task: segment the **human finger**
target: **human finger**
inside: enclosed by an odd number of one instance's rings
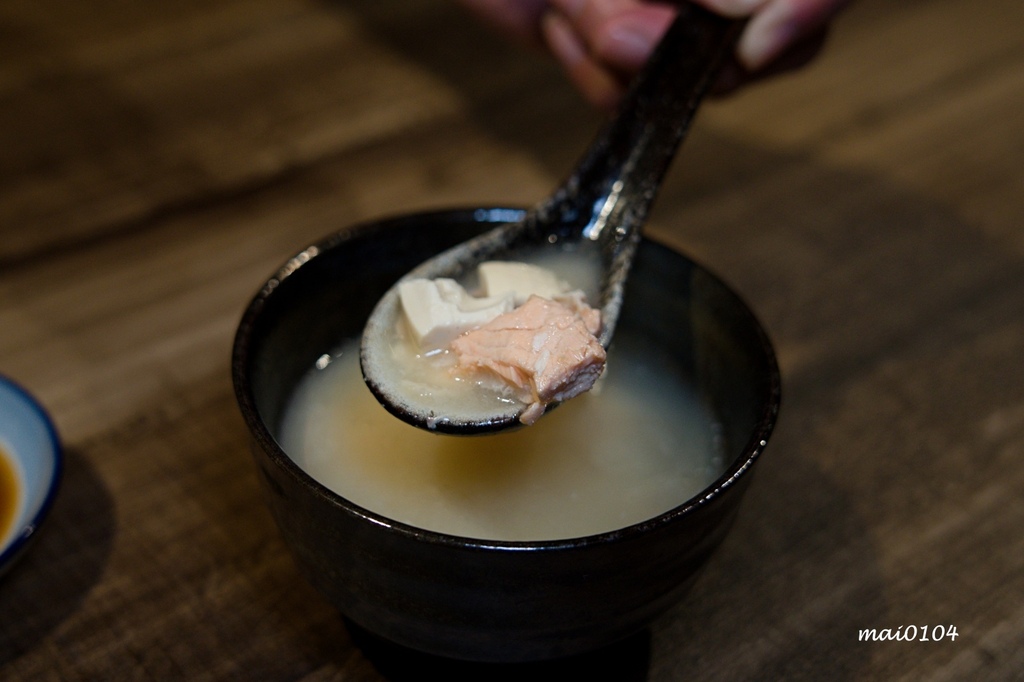
[[[749,70],[735,58],[728,59],[722,66],[715,84],[712,89],[712,94],[719,96],[729,94],[745,85],[772,77],[785,72],[797,70],[812,61],[822,49],[828,31],[823,28],[788,48],[766,66],[756,71]]]
[[[737,59],[749,70],[758,71],[786,52],[792,46],[800,44],[810,37],[819,34],[827,24],[851,0],[769,0],[751,18],[739,40],[736,52]]]
[[[646,61],[654,47],[676,14],[677,9],[667,4],[637,0],[550,0],[552,6],[564,16],[590,55],[607,69],[627,77],[636,73]]]
[[[585,42],[576,30],[571,20],[557,10],[550,10],[543,15],[541,22],[541,30],[544,41],[569,78],[586,99],[600,108],[612,109],[622,93],[622,83],[618,77],[591,55]]]

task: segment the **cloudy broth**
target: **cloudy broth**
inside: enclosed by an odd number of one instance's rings
[[[714,419],[669,352],[622,328],[610,350],[607,371],[594,390],[556,408],[532,427],[490,436],[464,437],[431,434],[399,421],[378,404],[361,379],[357,341],[349,342],[320,360],[297,389],[284,416],[280,436],[283,449],[312,477],[356,504],[397,521],[448,534],[491,540],[549,540],[583,536],[617,529],[652,518],[687,501],[715,480],[725,469]]]

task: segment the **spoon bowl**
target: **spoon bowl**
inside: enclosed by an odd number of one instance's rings
[[[486,260],[521,260],[523,254],[539,249],[577,249],[600,262],[601,280],[598,307],[601,312],[600,344],[609,347],[621,309],[624,287],[641,234],[641,228],[665,174],[742,23],[685,3],[640,75],[635,79],[618,112],[598,135],[572,173],[553,194],[518,219],[462,243],[422,263],[399,280],[384,294],[368,319],[362,339],[361,364],[365,382],[380,402],[394,415],[415,426],[448,434],[483,434],[522,426],[520,418],[526,406],[514,401],[498,401],[473,406],[456,414],[440,411],[432,395],[409,390],[409,379],[390,357],[401,310],[398,289],[401,283],[413,279],[463,279]]]

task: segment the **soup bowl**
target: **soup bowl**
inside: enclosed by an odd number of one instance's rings
[[[494,226],[520,217],[520,208],[475,208],[414,215],[359,225],[329,236],[294,256],[264,283],[243,314],[234,342],[232,372],[237,400],[251,435],[252,451],[266,502],[302,573],[345,617],[365,631],[405,647],[442,657],[489,662],[521,662],[567,657],[600,648],[644,629],[688,591],[702,565],[725,537],[778,416],[781,378],[770,342],[749,308],[723,281],[682,254],[648,239],[641,244],[618,327],[655,338],[673,351],[718,421],[725,460],[724,472],[697,495],[681,494],[676,507],[642,522],[588,536],[558,540],[502,541],[448,535],[401,522],[347,500],[307,474],[280,445],[281,422],[295,388],[320,357],[347,339],[360,338],[365,321],[377,300],[395,280],[427,257]]]

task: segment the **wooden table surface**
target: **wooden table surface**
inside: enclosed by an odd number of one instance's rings
[[[580,660],[508,669],[449,664],[367,646],[302,579],[262,502],[227,370],[234,328],[248,299],[277,266],[312,240],[358,221],[416,209],[475,204],[527,204],[542,197],[566,172],[601,122],[544,57],[504,43],[446,1],[220,0],[145,2],[0,1],[0,371],[28,387],[52,413],[66,449],[66,472],[57,502],[30,553],[0,581],[0,678],[7,680],[418,680],[432,668],[452,679],[582,678],[640,680],[1007,680],[1024,678],[1024,38],[1020,0],[861,0],[838,22],[827,52],[811,68],[706,106],[654,209],[650,233],[694,255],[733,284],[758,312],[777,346],[785,380],[782,417],[733,532],[709,564],[691,596],[642,635]],[[913,625],[954,627],[959,636],[935,641],[859,641],[859,631]]]

